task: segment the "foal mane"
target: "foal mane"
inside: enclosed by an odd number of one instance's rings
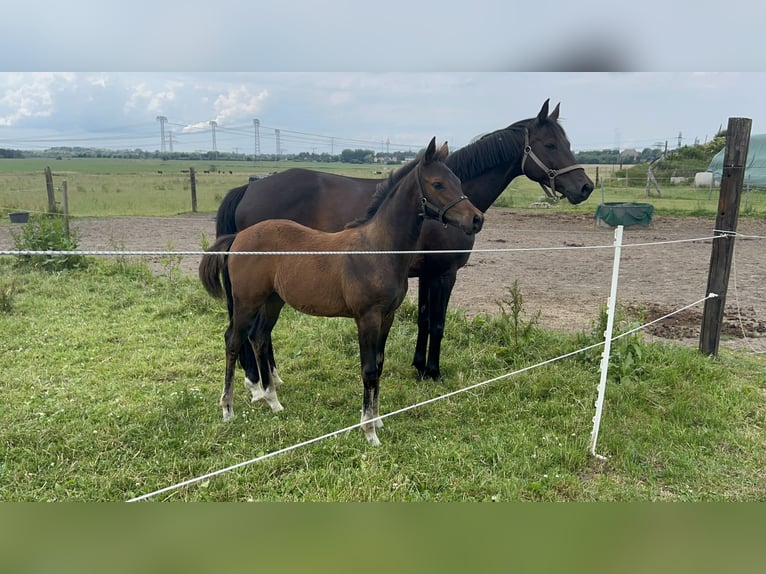
[[[389,174],[388,178],[378,184],[372,198],[365,216],[358,218],[344,225],[346,229],[357,227],[370,220],[378,210],[380,206],[390,194],[399,184],[420,162],[423,156],[423,152],[415,158]]]

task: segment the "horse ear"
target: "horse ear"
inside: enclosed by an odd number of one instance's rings
[[[445,141],[437,152],[435,160],[436,159],[443,162],[445,162],[449,154],[448,142]]]
[[[549,104],[549,99],[546,99],[539,113],[538,114],[537,118],[539,122],[543,122],[548,118]]]
[[[436,152],[436,137],[433,137],[427,147],[424,157],[423,163],[427,165],[433,161],[434,161],[434,156]]]
[[[558,103],[554,109],[550,114],[548,117],[549,120],[554,121],[554,122],[558,120],[559,116],[560,103]]]

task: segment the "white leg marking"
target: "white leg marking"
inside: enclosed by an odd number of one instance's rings
[[[276,393],[275,384],[272,384],[267,391],[264,392],[264,399],[268,404],[273,412],[276,413],[282,411],[283,407],[279,401]]]
[[[283,382],[283,381],[279,376],[275,367],[273,370],[272,368],[272,381],[276,387],[282,386]]]
[[[262,400],[266,400],[264,391],[260,379],[257,383],[253,383],[246,376],[245,381],[245,386],[251,393],[252,397],[251,402],[256,402]]]
[[[375,399],[373,407],[373,416],[378,418],[379,414],[379,396]],[[384,425],[382,419],[377,419],[374,423],[376,428],[383,428]]]
[[[220,402],[222,409],[223,417],[223,421],[226,422],[230,421],[234,417],[233,405],[231,401],[226,400],[225,396],[222,396]]]
[[[363,413],[361,419],[362,429],[369,443],[373,446],[378,446],[381,444],[376,434],[376,423],[370,423],[364,424],[368,421],[372,420],[373,417],[367,413]]]

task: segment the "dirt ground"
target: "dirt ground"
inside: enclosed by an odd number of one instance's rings
[[[508,289],[518,279],[528,320],[539,310],[540,326],[577,331],[591,329],[599,309],[609,297],[614,250],[589,248],[613,245],[614,229],[597,225],[592,215],[564,213],[551,209],[524,212],[493,207],[487,214],[484,230],[477,236],[476,252],[460,272],[450,304],[453,309],[463,309],[470,315],[482,312],[498,313],[497,301],[509,297]],[[714,218],[655,217],[650,227],[633,226],[625,228],[617,298],[620,305],[645,311],[647,322],[704,298],[712,243]],[[740,219],[738,233],[761,237],[738,239],[726,303],[726,320],[721,348],[743,348],[763,352],[766,346],[766,219]],[[80,249],[107,250],[187,251],[201,249],[202,232],[213,240],[216,226],[211,215],[164,218],[121,218],[76,220],[73,224],[78,231]],[[659,337],[697,346],[703,306],[699,304],[649,328],[649,338]],[[8,232],[14,225],[0,224],[0,248],[13,249]],[[184,257],[180,264],[184,273],[195,275],[199,257]],[[659,245],[637,245],[690,239],[697,241]],[[159,270],[164,270],[157,257],[147,259]],[[531,248],[553,248],[537,251],[512,251]],[[410,297],[416,295],[416,286],[411,282]]]

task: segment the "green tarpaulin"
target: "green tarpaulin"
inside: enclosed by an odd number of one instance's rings
[[[653,205],[646,203],[624,202],[607,202],[597,206],[595,217],[614,227],[621,225],[627,227],[637,224],[647,226],[651,224],[653,212]]]
[[[756,187],[761,187],[766,188],[766,134],[756,134],[750,136],[747,161],[745,169],[744,183]],[[713,172],[716,182],[720,182],[722,178],[724,156],[725,152],[725,147],[712,159],[707,171]]]

